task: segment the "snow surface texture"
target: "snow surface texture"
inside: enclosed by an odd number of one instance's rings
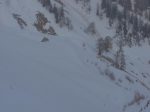
[[[149,51],[150,47],[148,45],[144,45],[141,47],[125,48],[125,53],[127,66],[126,71],[121,71],[116,69],[109,64],[104,60],[97,59],[95,46],[97,37],[113,36],[113,29],[108,29],[107,19],[100,20],[95,17],[94,13],[88,14],[83,10],[79,4],[75,4],[74,0],[62,0],[66,6],[66,9],[69,13],[74,27],[74,31],[69,31],[65,28],[61,28],[55,23],[53,15],[52,15],[35,0],[0,0],[0,111],[3,112],[57,112],[150,112],[150,62],[150,55]],[[37,32],[33,25],[37,11],[44,13],[47,18],[51,20],[51,24],[55,29],[58,35],[59,36],[49,36],[49,41],[44,43],[40,42],[45,35]],[[98,30],[97,35],[92,37],[82,31],[87,27],[89,23],[94,21]],[[27,22],[28,26],[23,30],[21,30],[12,15],[14,13],[20,14],[23,19]],[[93,13],[96,9],[94,8],[99,0],[92,0]],[[141,99],[136,101],[137,98]]]

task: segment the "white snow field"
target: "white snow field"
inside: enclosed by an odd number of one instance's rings
[[[150,50],[150,46],[145,43],[140,47],[125,48],[126,67],[126,71],[119,70],[110,65],[106,60],[97,58],[96,49],[96,41],[99,36],[104,37],[108,35],[111,36],[115,35],[113,29],[107,29],[107,19],[100,20],[91,14],[86,16],[86,12],[79,5],[75,5],[74,0],[62,0],[66,6],[66,10],[70,13],[68,14],[72,21],[74,28],[72,32],[65,28],[61,28],[55,23],[53,15],[46,11],[37,0],[0,0],[0,112],[150,112]],[[41,11],[51,22],[51,24],[55,29],[58,35],[56,36],[47,35],[37,32],[33,25],[37,11]],[[92,37],[86,34],[83,30],[91,21],[95,21],[99,33],[96,36]],[[28,25],[25,29],[21,30],[12,15],[14,13],[20,14],[24,19]],[[50,41],[42,43],[41,39],[46,36]],[[94,7],[99,0],[93,0],[92,8]],[[106,71],[113,74],[106,74]]]

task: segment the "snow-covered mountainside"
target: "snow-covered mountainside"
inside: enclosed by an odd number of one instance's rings
[[[0,0],[0,111],[3,112],[71,112],[150,112],[150,50],[149,15],[148,0],[143,0],[142,5],[139,5],[141,0],[131,0],[131,5],[122,4],[127,0],[44,0]]]

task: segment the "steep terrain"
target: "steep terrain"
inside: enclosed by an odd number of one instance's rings
[[[107,8],[101,6],[103,0],[52,0],[49,2],[46,0],[0,0],[0,111],[7,112],[43,112],[47,111],[60,112],[117,112],[150,112],[150,69],[149,34],[143,38],[137,41],[138,36],[143,37],[142,33],[145,29],[137,34],[134,34],[133,25],[122,17],[121,21],[111,16],[107,16]],[[127,13],[132,13],[142,18],[145,24],[149,24],[149,20],[140,14],[145,12],[147,9],[140,8],[136,4],[136,12],[139,8],[139,13],[134,13],[134,5]],[[128,33],[124,33],[125,30],[124,25],[118,23],[126,21],[128,29]],[[118,9],[121,13],[125,6],[117,2]],[[131,35],[130,45],[127,38]],[[111,2],[116,5],[116,0]],[[132,5],[136,1],[132,0]],[[119,31],[118,28],[124,29]]]

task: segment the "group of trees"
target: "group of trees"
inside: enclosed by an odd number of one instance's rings
[[[143,21],[141,17],[137,15],[132,13],[133,14],[126,14],[126,18],[118,19],[118,22],[116,27],[116,31],[117,35],[119,35],[118,37],[122,38],[122,41],[123,39],[125,45],[129,45],[131,47],[133,45],[140,45],[141,40],[150,39],[150,24],[147,22]]]
[[[67,17],[65,15],[64,4],[62,2],[58,2],[60,6],[59,7],[55,4],[53,4],[52,5],[51,0],[39,0],[39,1],[43,6],[44,7],[51,13],[54,14],[55,20],[55,22],[61,26],[62,27],[63,26],[67,26],[68,29],[72,29],[73,27],[71,23],[71,20]]]
[[[123,41],[121,40],[119,41],[117,45],[118,45],[118,49],[116,53],[115,54],[114,53],[115,57],[114,59],[110,59],[110,58],[104,56],[103,53],[105,52],[109,52],[112,48],[112,41],[111,37],[107,36],[105,39],[101,38],[98,39],[97,44],[98,56],[106,57],[104,58],[111,62],[112,64],[112,65],[118,69],[123,70],[125,70],[126,66],[125,57],[123,47]]]
[[[119,43],[118,48],[119,48],[115,54],[114,64],[116,68],[123,70],[125,69],[125,58],[123,48],[124,45],[127,45],[131,47],[133,45],[140,45],[141,40],[145,40],[146,39],[150,40],[150,7],[150,1],[148,0],[135,0],[135,4],[133,5],[131,1],[132,0],[102,0],[101,5],[101,6],[98,4],[97,7],[96,15],[100,17],[101,11],[102,10],[106,15],[107,19],[108,17],[110,27],[112,27],[112,26],[116,28],[116,37],[120,40]],[[102,55],[103,52],[108,50],[107,49],[106,45],[105,40],[101,39],[99,39],[97,43],[98,53],[98,55]],[[147,20],[146,22],[144,19],[145,17]],[[100,6],[101,8],[102,9],[100,11]],[[144,13],[144,17],[143,15]]]
[[[98,55],[100,56],[104,53],[102,52],[108,52],[111,48],[112,50],[112,41],[111,37],[107,36],[105,39],[101,38],[98,39],[97,44]]]
[[[141,16],[138,12],[137,14],[137,10],[144,10],[144,9],[140,7],[146,7],[150,6],[149,0],[135,0],[134,11],[132,5],[131,0],[102,0],[101,7],[102,11],[103,9],[105,13],[109,20],[109,25],[111,26],[115,23],[118,23],[114,25],[116,26],[116,31],[117,37],[122,38],[122,39],[124,43],[123,44],[128,45],[131,47],[133,45],[140,45],[140,41],[145,39],[146,38],[150,39],[150,26],[149,22],[145,22],[143,19],[142,14]],[[149,14],[147,10],[146,17],[150,19],[150,11],[149,9]],[[117,7],[120,6],[119,8]],[[142,5],[141,3],[142,1]]]
[[[43,7],[47,7],[46,8],[49,12],[54,14],[56,23],[59,23],[60,21],[64,16],[64,11],[63,4],[61,8],[57,8],[56,5],[57,4],[52,5],[51,0],[39,0],[39,1],[42,5]]]
[[[134,9],[134,11],[138,13],[142,13],[142,11],[146,10],[149,6],[150,8],[150,1],[148,0],[135,0]]]

